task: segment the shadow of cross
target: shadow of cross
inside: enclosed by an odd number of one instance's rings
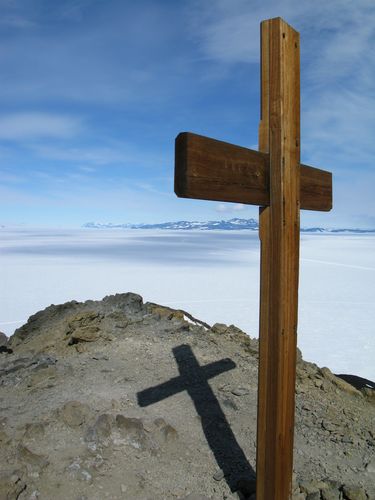
[[[205,436],[219,467],[223,472],[228,485],[233,492],[238,488],[237,483],[239,478],[245,478],[250,479],[255,478],[255,473],[238,443],[234,434],[208,382],[209,379],[227,371],[234,369],[236,365],[231,359],[227,358],[202,366],[198,364],[190,345],[181,345],[172,349],[180,375],[158,385],[137,393],[138,404],[143,407],[156,403],[184,391],[188,393],[192,400],[198,415],[201,419],[201,423]]]

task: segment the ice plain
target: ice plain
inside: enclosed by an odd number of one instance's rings
[[[183,231],[79,229],[75,230],[49,229],[1,228],[0,236],[0,330],[9,335],[31,315],[49,305],[73,300],[101,299],[106,295],[131,291],[141,294],[145,300],[183,309],[210,324],[217,322],[237,325],[253,337],[258,336],[259,283],[259,239],[256,231]],[[298,344],[306,360],[328,367],[336,373],[350,373],[375,381],[375,235],[331,234],[301,234]]]

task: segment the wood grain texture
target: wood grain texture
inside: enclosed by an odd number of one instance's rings
[[[257,423],[256,492],[257,500],[266,500],[266,483],[269,464],[266,463],[267,453],[274,450],[267,450],[267,429],[266,420],[269,412],[268,383],[268,374],[267,365],[269,358],[270,338],[267,334],[269,311],[267,307],[269,300],[271,275],[268,268],[270,260],[270,206],[260,208],[259,213],[260,263],[260,299],[259,322],[259,355],[258,388]],[[270,22],[261,22],[261,114],[259,126],[259,136],[258,140],[259,150],[265,153],[269,153],[269,49],[269,40]]]
[[[257,500],[286,500],[290,498],[293,462],[294,408],[298,298],[300,179],[300,139],[299,34],[278,17],[262,23],[262,110],[259,143],[261,149],[270,153],[270,206],[263,210],[260,217],[261,257],[261,295],[258,424],[257,449]]]
[[[257,151],[187,132],[178,134],[175,143],[175,192],[179,197],[232,202],[265,206],[270,205],[270,156],[265,152]],[[301,164],[301,208],[310,210],[329,211],[332,207],[332,173]]]

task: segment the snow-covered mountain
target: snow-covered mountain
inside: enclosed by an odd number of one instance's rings
[[[244,229],[257,231],[259,228],[258,221],[252,218],[248,219],[233,218],[229,220],[213,221],[182,221],[168,222],[156,224],[118,224],[110,223],[88,222],[83,225],[84,228],[107,229],[152,229],[175,230],[238,230]],[[309,228],[301,228],[301,232],[310,233],[354,233],[358,234],[375,233],[375,229],[343,228],[330,228],[313,227]]]
[[[83,225],[83,227],[90,228],[108,228],[115,229],[113,228],[136,229],[153,229],[176,230],[232,230],[245,229],[258,230],[258,222],[254,219],[244,219],[234,218],[227,221],[223,220],[219,221],[208,221],[204,222],[198,221],[182,221],[168,222],[156,224],[119,224],[105,223],[89,222]]]

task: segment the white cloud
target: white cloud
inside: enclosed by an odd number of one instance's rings
[[[38,145],[33,148],[39,156],[52,160],[84,163],[98,165],[104,165],[116,163],[124,161],[125,157],[124,152],[119,150],[108,147],[65,147]]]
[[[31,20],[19,15],[13,14],[11,14],[6,16],[0,17],[0,25],[2,25],[8,27],[21,29],[34,27],[35,25]]]
[[[69,146],[65,147],[44,145],[37,145],[33,146],[33,150],[42,158],[53,160],[84,164],[83,169],[92,168],[92,166],[101,166],[125,163],[131,165],[156,167],[161,165],[165,160],[161,155],[145,151],[139,151],[135,146],[119,144],[115,142],[107,146],[93,147],[87,146],[75,147]]]
[[[66,138],[75,136],[82,131],[82,127],[81,120],[75,117],[68,116],[49,113],[31,112],[17,113],[0,116],[0,139],[9,140],[32,140],[44,138]]]
[[[365,48],[369,48],[369,41],[375,30],[374,20],[375,12],[373,0],[359,0],[355,2],[348,0],[317,0],[313,2],[302,2],[298,0],[290,0],[282,2],[271,1],[223,0],[215,0],[204,6],[197,0],[190,16],[192,28],[199,43],[201,50],[207,57],[225,62],[255,62],[259,60],[259,25],[262,20],[280,16],[295,27],[302,35],[307,34],[316,49],[315,36],[319,44],[318,59],[326,64],[324,58],[331,55],[337,64],[337,56],[342,62],[356,56]]]
[[[229,213],[238,212],[246,210],[247,206],[247,205],[242,204],[238,203],[237,204],[227,203],[221,203],[216,206],[215,210],[220,213]]]

